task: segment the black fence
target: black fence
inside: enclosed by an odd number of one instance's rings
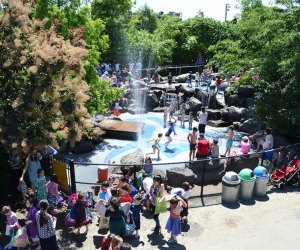
[[[198,159],[193,162],[158,163],[153,163],[154,175],[159,174],[165,177],[167,186],[172,187],[179,187],[183,181],[194,183],[199,190],[199,198],[219,195],[221,192],[221,180],[226,171],[233,171],[238,173],[241,169],[246,168],[254,169],[257,166],[265,166],[271,174],[273,170],[289,164],[300,152],[300,143],[296,144],[260,152],[232,156],[215,159],[210,158]],[[137,165],[90,163],[74,162],[73,160],[63,159],[58,159],[67,162],[68,175],[71,192],[84,191],[92,187],[102,185],[98,181],[98,167],[108,166],[109,174],[121,174],[121,169],[126,168],[130,169],[135,186],[144,164],[135,164]]]

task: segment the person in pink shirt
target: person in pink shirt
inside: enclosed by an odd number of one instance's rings
[[[241,150],[242,153],[244,154],[248,154],[250,149],[250,145],[249,140],[247,136],[243,136],[245,137],[242,137]]]
[[[56,174],[52,174],[52,175],[49,182],[46,185],[47,199],[49,203],[49,207],[51,208],[55,208],[57,206],[59,202],[63,201],[63,198],[60,196],[58,188],[58,181],[57,176]]]
[[[183,207],[187,207],[187,205],[185,201],[178,196],[176,194],[174,197],[170,199],[170,209],[169,207],[170,212],[170,216],[168,220],[165,229],[169,232],[167,233],[171,233],[171,237],[168,241],[169,244],[176,244],[177,242],[177,237],[181,232],[181,227],[180,214],[183,209]]]

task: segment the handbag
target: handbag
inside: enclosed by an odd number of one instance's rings
[[[155,213],[154,213],[155,215],[158,214],[166,212],[168,207],[168,203],[165,201],[160,202],[161,198],[162,197],[158,196],[155,199]]]
[[[18,230],[16,234],[12,239],[12,246],[15,247],[22,248],[24,247],[29,243],[28,238],[27,229],[24,227],[23,227],[19,229]]]
[[[109,217],[107,217],[101,216],[100,219],[99,223],[99,227],[100,231],[102,229],[109,229]]]

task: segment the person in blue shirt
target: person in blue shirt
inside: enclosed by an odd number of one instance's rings
[[[170,128],[168,130],[165,134],[165,136],[166,136],[168,140],[165,144],[165,148],[167,148],[169,144],[169,143],[173,141],[170,135],[171,135],[172,131],[174,134],[175,135],[177,135],[174,128],[174,124],[172,121],[170,124]]]

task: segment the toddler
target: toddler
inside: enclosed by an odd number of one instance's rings
[[[226,146],[226,150],[224,155],[221,156],[226,156],[227,154],[227,152],[229,157],[233,143],[234,130],[234,126],[232,125],[231,124],[228,128],[227,139]]]
[[[140,214],[143,210],[142,202],[143,198],[140,194],[134,195],[133,202],[130,207],[130,213],[132,214],[132,218],[136,227],[135,229],[136,231],[136,237],[139,236],[140,224]]]

